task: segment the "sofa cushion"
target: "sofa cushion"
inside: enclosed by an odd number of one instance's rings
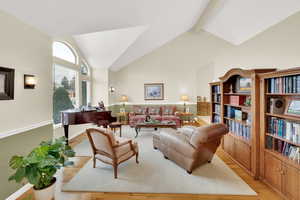
[[[137,106],[133,106],[133,112],[137,115],[146,115],[148,110],[148,108],[147,107]]]
[[[149,107],[148,110],[148,114],[151,115],[160,115],[161,111],[161,108],[159,107]]]
[[[176,110],[176,106],[162,106],[162,115],[175,115]]]
[[[162,120],[162,116],[160,115],[152,115],[150,116],[151,118],[152,119],[160,121]]]
[[[190,140],[190,144],[194,146],[196,148],[200,147],[201,144],[209,142],[214,140],[219,137],[221,137],[225,132],[225,134],[228,133],[228,128],[226,125],[222,124],[212,124],[214,125],[210,125],[197,128],[197,129],[191,137]]]
[[[194,126],[184,126],[180,128],[179,127],[178,131],[185,135],[189,140],[190,140],[190,139],[195,132],[198,132],[198,128]]]

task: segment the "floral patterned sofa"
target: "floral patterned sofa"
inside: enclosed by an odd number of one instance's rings
[[[129,113],[129,124],[132,128],[137,122],[144,121],[145,119],[147,114],[149,114],[153,120],[154,119],[160,121],[173,121],[176,123],[177,127],[180,127],[181,126],[181,122],[180,117],[176,115],[176,106],[133,106],[133,111]]]

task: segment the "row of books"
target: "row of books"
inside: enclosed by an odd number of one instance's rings
[[[266,139],[266,148],[272,150],[276,151],[284,156],[288,157],[288,158],[297,162],[300,164],[300,147],[298,147],[296,146],[283,141],[275,139],[273,142],[273,138],[269,136],[267,136]]]
[[[269,84],[268,91],[270,93],[300,93],[300,75],[295,75],[297,76],[288,76],[284,77],[272,78],[268,79],[268,86]]]
[[[213,123],[220,123],[221,121],[221,117],[218,115],[213,115]]]
[[[249,141],[251,138],[251,127],[240,123],[232,120],[226,120],[226,123],[228,127],[230,132],[237,136],[239,136],[243,138],[244,139]]]
[[[221,93],[221,91],[220,86],[216,85],[217,86],[212,86],[212,92],[215,93]]]
[[[220,103],[221,101],[221,95],[216,93],[215,92],[212,96],[212,101],[215,102]]]
[[[213,105],[214,107],[214,112],[220,114],[221,110],[221,106],[219,104],[215,104]]]
[[[286,120],[274,117],[269,117],[268,120],[268,131],[269,133],[277,136],[290,141],[294,143],[300,144],[300,124]]]

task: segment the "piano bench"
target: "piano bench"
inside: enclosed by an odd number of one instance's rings
[[[123,124],[119,122],[113,122],[109,124],[109,126],[114,132],[115,134],[116,128],[118,128],[120,129],[120,137],[122,137],[122,126]]]

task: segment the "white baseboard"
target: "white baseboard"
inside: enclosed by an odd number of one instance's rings
[[[52,124],[52,120],[47,120],[49,121],[44,121],[34,124],[21,128],[16,129],[8,131],[7,131],[0,133],[0,139],[8,137],[14,135],[22,133],[28,131],[41,127],[51,124]]]

